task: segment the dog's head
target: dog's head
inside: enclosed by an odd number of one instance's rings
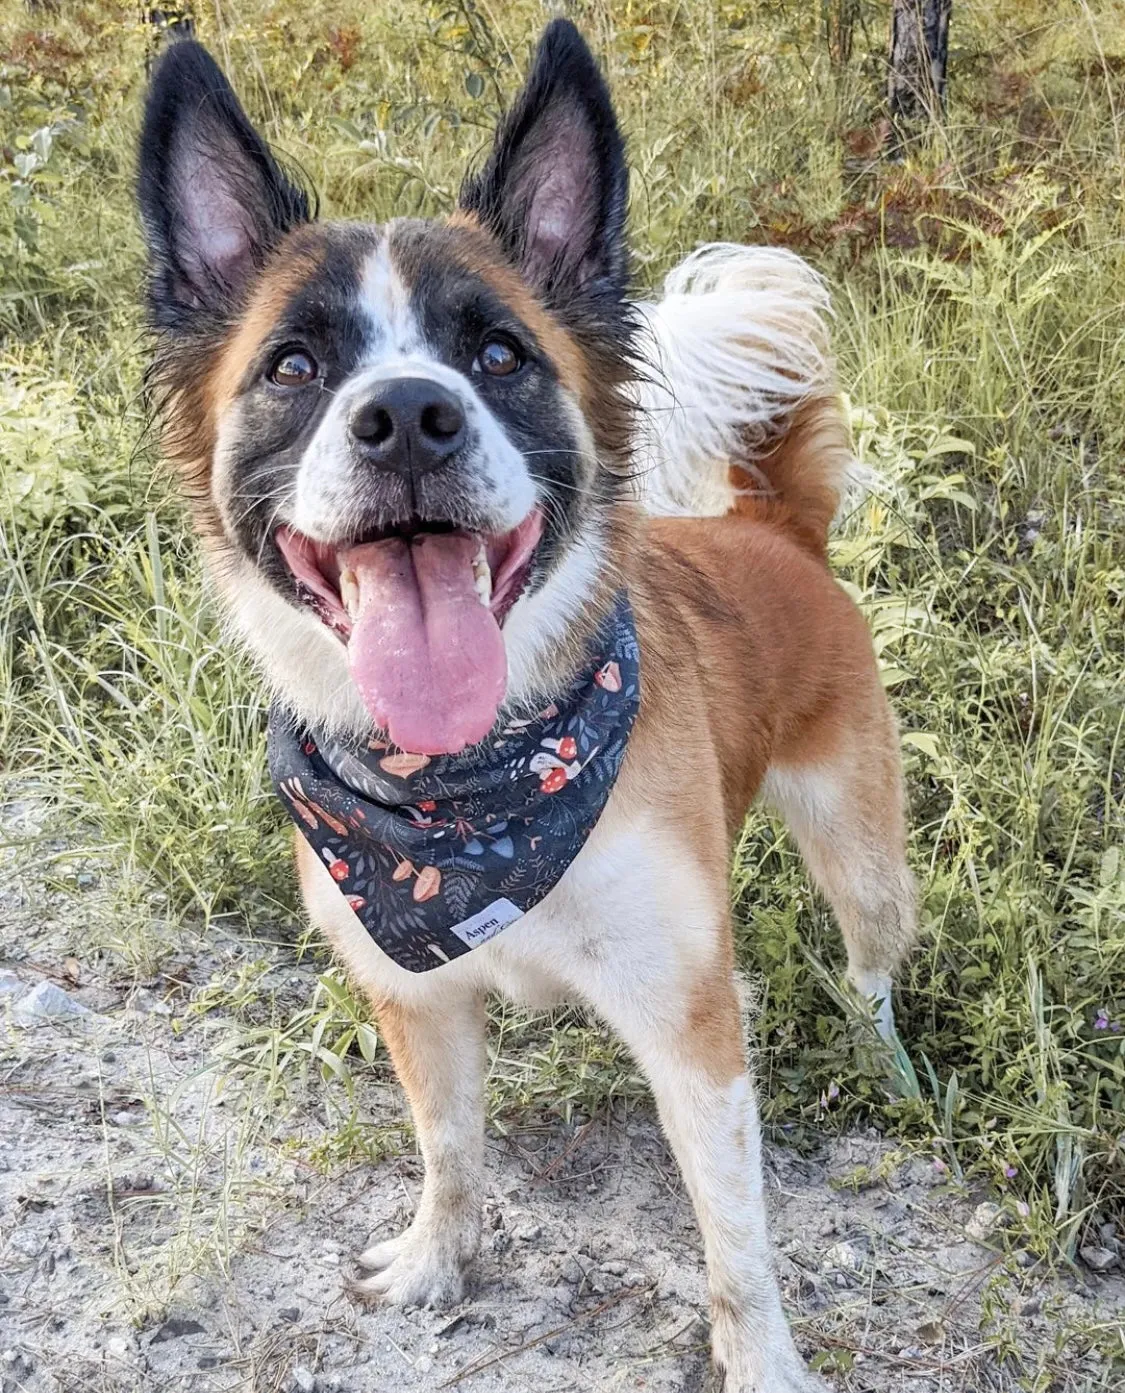
[[[571,24],[556,20],[541,39],[526,86],[502,123],[484,167],[464,183],[457,210],[445,221],[396,220],[384,225],[316,222],[306,195],[287,177],[245,115],[215,62],[194,42],[175,43],[159,62],[148,97],[140,156],[139,197],[150,256],[150,310],[158,342],[154,379],[162,398],[166,446],[187,480],[215,570],[238,627],[279,691],[309,722],[342,730],[385,729],[396,744],[416,753],[454,752],[487,736],[504,704],[543,697],[545,679],[606,598],[608,545],[628,445],[625,209],[624,149],[607,90],[589,50]]]

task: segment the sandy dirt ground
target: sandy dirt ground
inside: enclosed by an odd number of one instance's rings
[[[239,1034],[226,1007],[195,1011],[208,983],[233,981],[255,959],[254,991],[299,1004],[311,997],[317,969],[298,964],[291,948],[209,939],[166,960],[151,980],[121,982],[82,957],[81,920],[10,891],[0,902],[0,1385],[5,1393],[90,1393],[94,1390],[270,1390],[353,1393],[452,1388],[478,1393],[645,1389],[652,1393],[709,1389],[704,1269],[691,1207],[652,1114],[639,1106],[569,1123],[539,1114],[489,1137],[489,1186],[483,1247],[466,1301],[449,1312],[366,1309],[348,1294],[354,1253],[409,1221],[422,1180],[401,1097],[385,1068],[357,1065],[358,1135],[379,1140],[382,1158],[357,1162],[326,1110],[320,1075],[273,1090],[229,1073],[229,1042]],[[953,1188],[924,1155],[911,1155],[872,1134],[833,1139],[811,1158],[771,1144],[766,1171],[782,1280],[799,1342],[839,1390],[971,1393],[985,1389],[1081,1390],[1113,1386],[1090,1332],[1111,1330],[1125,1312],[1122,1272],[1056,1271],[1011,1243],[988,1197]]]

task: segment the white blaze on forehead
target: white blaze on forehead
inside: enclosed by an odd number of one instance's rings
[[[389,358],[424,356],[424,343],[420,325],[413,311],[409,291],[392,259],[389,238],[385,233],[375,249],[368,255],[361,274],[359,290],[359,308],[368,325],[364,352],[361,361],[366,364]]]

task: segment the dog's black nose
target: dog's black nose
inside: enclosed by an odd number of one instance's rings
[[[355,444],[365,458],[379,468],[403,474],[422,474],[438,467],[450,458],[463,444],[466,431],[464,412],[456,396],[437,382],[423,377],[402,377],[389,380],[377,386],[367,398],[353,409],[348,424]]]

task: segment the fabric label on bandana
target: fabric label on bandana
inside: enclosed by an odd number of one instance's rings
[[[451,926],[451,930],[471,948],[489,940],[510,924],[523,915],[524,911],[507,899],[499,899],[471,918]]]
[[[624,591],[591,645],[589,657],[571,693],[529,719],[511,719],[481,744],[461,754],[431,757],[400,752],[376,737],[360,747],[300,730],[279,706],[271,710],[268,743],[271,778],[287,810],[374,941],[399,965],[414,972],[431,970],[489,941],[540,901],[558,883],[598,821],[616,780],[639,706],[639,658],[632,610]]]

